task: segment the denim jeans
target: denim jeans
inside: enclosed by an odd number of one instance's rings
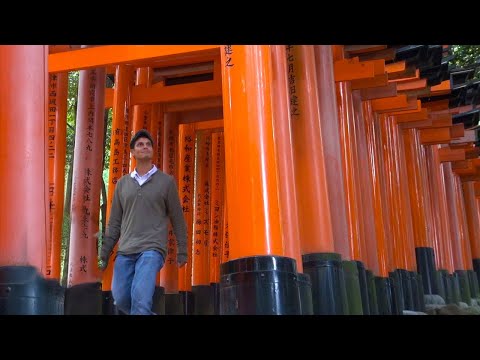
[[[149,250],[136,254],[124,255],[118,254],[114,264],[114,270],[112,284],[112,294],[114,302],[118,309],[127,314],[134,315],[156,315],[152,312],[153,298],[158,273],[164,264],[164,259],[160,252],[153,250]]]

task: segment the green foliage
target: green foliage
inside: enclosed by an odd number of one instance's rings
[[[455,67],[465,67],[473,64],[478,61],[480,62],[480,45],[452,45],[452,53],[455,57],[452,63]],[[474,76],[475,80],[480,78],[480,72],[478,68]]]

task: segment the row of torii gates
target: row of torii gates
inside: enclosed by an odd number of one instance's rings
[[[447,303],[469,302],[480,296],[478,286],[480,268],[479,165],[476,132],[451,119],[473,107],[450,107],[448,97],[452,90],[450,75],[444,69],[449,46],[323,45],[180,45],[26,46],[0,46],[0,156],[0,172],[5,180],[0,188],[0,314],[115,314],[110,294],[113,260],[102,276],[97,267],[100,198],[105,125],[104,109],[113,108],[107,204],[107,219],[116,181],[135,167],[127,146],[132,133],[146,127],[155,138],[155,162],[160,169],[176,177],[189,234],[189,260],[187,266],[178,271],[174,236],[170,233],[167,262],[159,275],[154,307],[158,314],[400,314],[405,310],[423,311],[427,295],[441,295]],[[60,255],[64,192],[68,72],[80,70],[73,174],[68,281],[66,289],[60,285]],[[106,75],[114,78],[114,88],[106,88]]]

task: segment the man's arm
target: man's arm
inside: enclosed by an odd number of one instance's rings
[[[177,262],[179,266],[183,266],[187,261],[187,228],[183,213],[182,207],[180,201],[175,179],[171,175],[170,182],[167,197],[167,202],[168,212],[172,225],[173,229],[177,242]]]
[[[121,230],[121,225],[123,213],[123,209],[121,205],[119,193],[119,184],[117,183],[114,193],[110,214],[108,225],[106,229],[105,235],[103,238],[101,253],[100,258],[104,263],[103,268],[106,268],[110,256],[113,250],[115,245],[119,239]]]

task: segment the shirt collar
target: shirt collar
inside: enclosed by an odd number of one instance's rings
[[[144,175],[142,176],[147,177],[148,177],[152,175],[158,170],[155,164],[153,164],[152,168]],[[133,178],[138,177],[142,177],[137,173],[136,168],[131,172],[130,176]]]

